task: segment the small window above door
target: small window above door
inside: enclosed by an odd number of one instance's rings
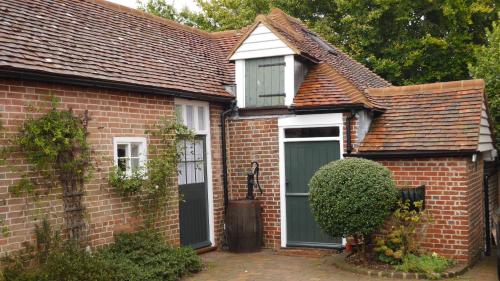
[[[175,111],[176,117],[178,121],[186,126],[197,134],[204,135],[208,134],[209,128],[208,122],[209,114],[209,108],[207,103],[202,102],[185,100],[181,99],[176,99],[175,106]]]

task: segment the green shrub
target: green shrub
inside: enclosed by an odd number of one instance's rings
[[[84,280],[95,281],[120,280],[114,277],[116,271],[114,267],[110,267],[108,261],[93,256],[79,248],[76,243],[67,242],[62,248],[48,254],[44,263],[37,266],[22,266],[19,263],[4,269],[4,275],[5,281],[52,281],[56,280],[61,281],[71,281]]]
[[[449,266],[453,265],[453,262],[447,259],[436,254],[428,255],[417,256],[413,254],[409,254],[404,257],[401,265],[397,265],[395,269],[406,272],[425,273],[428,277],[433,278],[433,277],[437,278],[440,276],[435,273],[440,273],[446,270]]]
[[[147,231],[143,231],[132,234],[124,233],[116,235],[114,244],[99,253],[100,256],[114,264],[119,270],[122,280],[134,281],[145,280],[157,281],[168,280],[178,280],[183,275],[189,272],[199,272],[202,268],[202,264],[200,259],[192,249],[188,248],[173,248],[164,243],[162,238],[157,234]]]
[[[328,234],[333,237],[348,235],[368,235],[379,228],[390,214],[397,200],[397,192],[389,170],[376,162],[364,159],[353,158],[332,162],[320,168],[310,180],[310,203],[313,215],[321,228]]]
[[[132,234],[120,234],[116,236],[114,244],[92,254],[80,249],[76,243],[66,242],[63,246],[56,248],[52,247],[50,253],[42,252],[45,259],[42,263],[28,262],[22,259],[11,259],[10,264],[4,264],[3,280],[8,281],[138,281],[162,281],[179,280],[185,273],[201,271],[202,265],[201,260],[191,248],[176,248],[168,246],[159,235],[148,232],[140,232]]]

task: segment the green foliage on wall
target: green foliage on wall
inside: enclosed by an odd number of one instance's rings
[[[81,119],[74,116],[71,110],[58,110],[54,107],[46,114],[38,119],[29,118],[22,126],[21,132],[18,143],[27,157],[29,162],[34,165],[36,169],[51,177],[56,173],[60,174],[60,178],[69,175],[81,179],[85,178],[88,169],[84,168],[89,165],[89,147],[86,141],[86,132]]]
[[[92,169],[90,146],[87,142],[87,112],[81,117],[75,116],[71,109],[58,109],[58,99],[52,96],[50,103],[50,109],[42,108],[32,108],[33,112],[21,125],[19,134],[12,142],[13,146],[9,148],[9,152],[14,155],[23,155],[29,163],[28,171],[24,171],[20,179],[8,189],[15,196],[24,196],[35,200],[36,212],[40,212],[44,206],[36,204],[40,194],[47,194],[55,187],[62,187],[66,223],[71,238],[79,239],[84,225],[82,199],[84,192],[84,184],[90,178]],[[14,170],[17,165],[13,165]]]
[[[150,129],[145,132],[150,138],[150,142],[155,144],[150,145],[148,159],[143,168],[133,171],[131,175],[127,175],[117,167],[113,168],[109,174],[108,178],[108,182],[119,194],[130,197],[135,201],[136,209],[143,218],[147,228],[151,227],[166,214],[165,208],[169,207],[167,202],[171,199],[172,191],[177,185],[177,164],[179,160],[180,154],[178,150],[178,144],[182,141],[195,138],[193,133],[185,126],[173,120],[163,118]]]

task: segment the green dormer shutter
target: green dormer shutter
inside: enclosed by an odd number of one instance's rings
[[[285,93],[284,82],[284,72],[285,64],[284,57],[268,57],[270,58],[248,59],[245,62],[245,107],[250,107],[283,106],[284,104]]]

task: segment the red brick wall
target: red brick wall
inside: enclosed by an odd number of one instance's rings
[[[139,224],[134,215],[133,203],[115,193],[107,184],[107,176],[113,160],[113,137],[145,136],[143,131],[162,117],[171,117],[173,113],[173,97],[107,90],[87,87],[76,87],[58,84],[27,82],[16,80],[0,79],[0,117],[4,125],[3,142],[18,132],[18,128],[29,115],[28,108],[30,104],[40,108],[51,93],[61,99],[60,108],[72,108],[76,114],[82,114],[84,110],[88,110],[91,119],[88,125],[89,141],[93,150],[92,156],[96,166],[91,180],[86,186],[84,201],[86,207],[87,227],[91,245],[96,246],[112,242],[113,233],[119,230],[130,229]],[[0,166],[0,216],[10,233],[7,237],[0,237],[0,252],[4,253],[20,249],[22,242],[32,240],[34,222],[47,214],[55,226],[62,226],[63,220],[61,190],[53,190],[50,195],[40,197],[41,212],[37,211],[33,203],[26,198],[14,198],[7,189],[20,178],[21,173],[16,170],[27,170],[27,162],[19,155],[12,155],[9,160],[9,169],[5,166]],[[210,112],[212,131],[212,152],[215,221],[220,222],[222,211],[222,199],[220,145],[220,133],[218,115],[221,110],[220,105],[212,104]],[[169,205],[167,219],[160,225],[167,239],[174,244],[179,244],[178,210],[177,187],[173,191],[173,197]],[[220,223],[216,227],[216,233],[220,233]]]
[[[228,119],[228,167],[230,194],[230,200],[245,199],[247,189],[246,180],[247,174],[251,167],[251,162],[255,160],[259,162],[260,166],[260,183],[263,189],[263,195],[256,198],[262,202],[263,212],[263,225],[265,246],[271,248],[279,248],[280,244],[280,195],[279,172],[279,147],[277,118],[256,118],[252,119]]]
[[[465,262],[473,261],[478,255],[483,247],[482,182],[482,160],[478,158],[476,162],[472,162],[470,157],[387,159],[377,160],[391,170],[398,187],[415,187],[423,184],[426,185],[426,206],[433,218],[433,222],[427,227],[427,236],[421,243],[422,248]],[[231,199],[241,199],[245,197],[246,191],[246,174],[249,170],[251,160],[258,160],[261,164],[261,183],[264,189],[264,195],[258,198],[264,202],[264,216],[265,242],[267,247],[279,248],[280,239],[279,190],[279,144],[278,135],[277,118],[271,118],[237,119],[228,120],[229,174]],[[358,121],[355,117],[352,121],[352,142],[355,148],[358,142],[356,135]],[[344,123],[348,114],[344,113]],[[344,137],[344,150],[347,144]],[[346,126],[343,130],[346,137]]]
[[[484,248],[484,228],[485,224],[484,217],[484,194],[483,190],[484,172],[484,164],[482,157],[478,157],[477,162],[472,162],[470,158],[467,159],[468,188],[467,195],[467,206],[469,225],[468,223],[469,231],[469,238],[468,253],[469,261],[474,261],[480,258],[481,252]]]
[[[215,239],[215,244],[220,245],[220,240],[222,236],[223,224],[223,215],[224,209],[222,175],[222,162],[221,139],[220,114],[224,108],[220,105],[211,103],[210,108],[211,143],[211,148],[206,149],[211,151],[212,161],[212,172],[213,194],[214,225]]]
[[[423,184],[426,185],[426,208],[430,212],[433,221],[428,225],[427,236],[421,243],[422,248],[431,251],[435,251],[448,257],[467,262],[474,260],[482,249],[483,238],[482,193],[481,189],[482,183],[482,161],[472,162],[470,157],[453,157],[443,158],[421,158],[377,160],[392,171],[394,178],[398,187],[415,187]]]

